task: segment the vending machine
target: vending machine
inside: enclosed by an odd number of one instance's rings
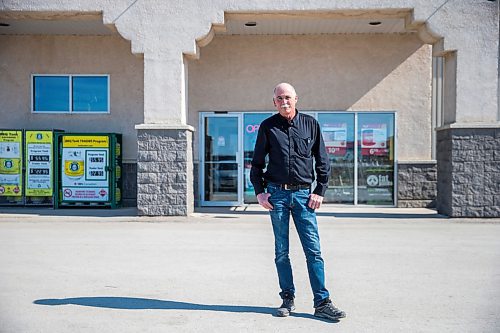
[[[122,157],[121,150],[122,138],[121,134],[111,133],[58,133],[56,139],[58,158],[56,165],[56,172],[57,176],[56,189],[57,198],[55,204],[55,208],[68,207],[105,207],[116,208],[121,206],[121,197],[122,179],[121,175]]]
[[[23,182],[23,130],[0,130],[0,205],[24,205]]]
[[[55,180],[54,167],[54,138],[55,134],[64,132],[60,130],[25,130],[24,135],[25,169],[24,182],[25,204],[27,206],[33,205],[40,206],[53,206],[54,202],[54,184]]]

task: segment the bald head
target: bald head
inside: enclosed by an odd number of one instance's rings
[[[278,96],[280,91],[281,92],[286,91],[286,92],[293,93],[294,98],[296,96],[296,92],[294,88],[291,84],[287,83],[279,83],[274,89],[274,97]]]
[[[291,84],[287,83],[279,83],[274,89],[274,93],[273,102],[276,108],[280,115],[289,120],[291,120],[295,117],[296,113],[295,107],[298,99],[296,92],[294,88]]]

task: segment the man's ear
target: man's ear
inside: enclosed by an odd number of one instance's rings
[[[299,101],[298,100],[298,95],[296,95],[295,98],[295,102]]]
[[[273,103],[275,107],[277,106],[274,98],[273,99]]]

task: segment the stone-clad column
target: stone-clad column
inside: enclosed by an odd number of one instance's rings
[[[491,126],[479,128],[468,128],[450,127],[439,130],[437,134],[438,188],[438,196],[437,205],[438,211],[451,217],[500,217],[500,127]]]
[[[437,169],[435,161],[415,161],[401,162],[398,163],[398,207],[411,208],[419,208],[421,207],[434,208],[436,204],[437,182]]]
[[[179,126],[173,127],[153,125],[139,125],[135,127],[138,131],[137,195],[137,207],[140,215],[158,216],[167,215],[189,215],[193,210],[194,205],[193,184],[192,135],[193,130],[192,126]]]

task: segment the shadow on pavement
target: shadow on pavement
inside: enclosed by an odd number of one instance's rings
[[[137,208],[131,207],[112,209],[108,207],[94,208],[69,208],[55,209],[51,207],[0,207],[0,214],[11,214],[28,215],[49,216],[88,217],[134,217],[138,216]]]
[[[448,219],[447,216],[439,214],[436,212],[432,213],[428,212],[422,213],[416,213],[402,212],[401,210],[392,212],[378,212],[374,211],[366,212],[358,212],[354,211],[350,212],[345,210],[342,212],[336,211],[332,212],[330,211],[320,210],[315,213],[319,217],[349,218],[368,219],[443,219]],[[233,211],[228,208],[226,209],[217,208],[212,210],[204,209],[199,209],[195,210],[195,213],[202,214],[212,214],[212,217],[218,219],[227,219],[238,218],[238,216],[244,216],[257,215],[268,216],[270,212],[264,211]]]
[[[436,211],[430,209],[414,210],[410,210],[394,208],[366,208],[325,206],[316,212],[318,217],[325,217],[355,219],[442,219],[448,219],[447,216],[438,214]],[[32,216],[50,217],[54,216],[65,217],[103,217],[128,218],[135,219],[139,217],[137,208],[133,207],[114,209],[108,209],[104,208],[96,209],[68,208],[55,210],[52,208],[30,207],[0,207],[0,215],[5,214],[13,214],[19,217],[28,217]],[[236,219],[247,216],[268,216],[269,212],[255,205],[244,207],[196,207],[194,213],[190,216],[194,218],[200,217],[202,218],[225,219]]]
[[[174,301],[141,298],[121,297],[78,297],[76,298],[54,299],[40,299],[33,302],[33,304],[54,306],[63,305],[76,305],[103,308],[134,310],[156,309],[165,310],[187,310],[210,311],[215,311],[241,313],[252,313],[265,314],[275,316],[275,309],[267,307],[251,306],[221,305],[200,304]],[[315,317],[311,314],[294,312],[290,315],[296,317],[319,320],[325,322],[336,323]]]
[[[336,212],[332,213],[326,212],[317,212],[316,215],[319,216],[331,217],[342,218],[359,218],[382,219],[448,219],[448,217],[437,213],[433,214],[425,214],[403,213],[376,213],[372,212],[368,213],[354,212]]]

